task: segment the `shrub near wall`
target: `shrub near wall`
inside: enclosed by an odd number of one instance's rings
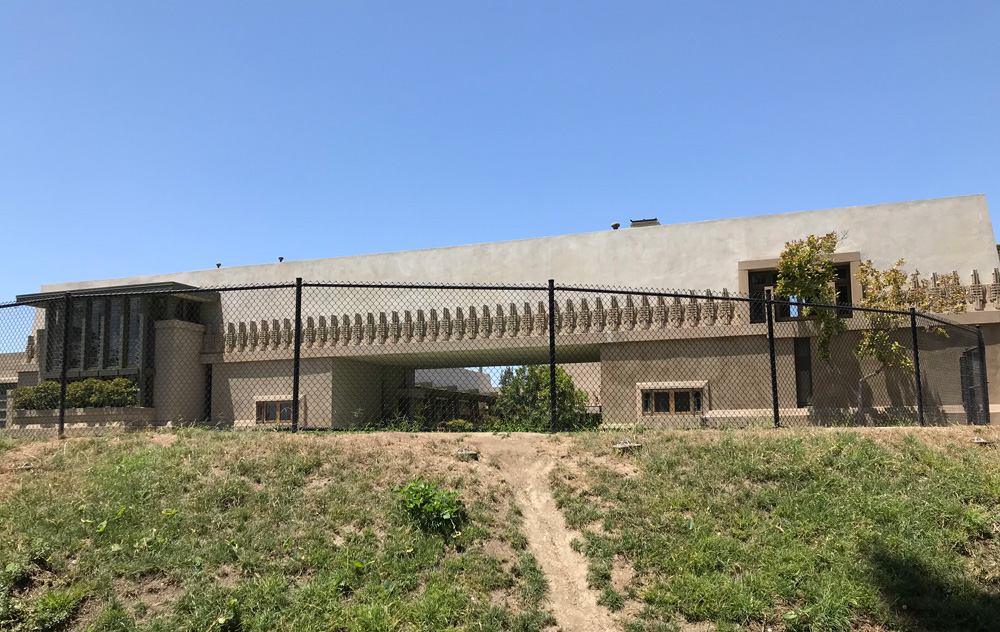
[[[138,407],[138,388],[127,378],[116,378],[109,380],[91,378],[67,384],[66,395],[66,408]],[[59,382],[50,380],[33,387],[22,387],[11,390],[9,396],[14,409],[27,410],[45,410],[59,408],[60,390]]]

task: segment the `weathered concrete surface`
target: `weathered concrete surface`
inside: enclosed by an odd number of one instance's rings
[[[604,284],[668,288],[738,288],[738,261],[775,258],[788,240],[831,231],[847,232],[841,250],[858,252],[884,268],[905,257],[909,269],[919,269],[927,273],[957,271],[963,278],[976,268],[985,273],[999,266],[985,194],[967,196],[657,226],[412,251],[214,269],[128,278],[43,285],[42,292],[168,281],[204,286],[286,282],[296,279],[381,282],[542,283],[551,277],[562,283]]]

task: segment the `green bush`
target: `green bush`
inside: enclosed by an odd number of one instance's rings
[[[410,516],[426,531],[441,533],[446,533],[450,530],[455,531],[464,514],[464,506],[458,498],[458,492],[440,489],[437,485],[418,477],[404,486],[398,491],[404,500],[406,509]]]
[[[513,431],[546,432],[552,430],[551,423],[549,368],[545,365],[527,365],[505,370],[501,378],[497,401],[492,408],[490,416],[481,424],[481,428],[488,431]],[[587,411],[588,396],[585,391],[576,388],[571,375],[558,365],[556,371],[556,410],[557,426],[554,430],[583,430],[596,428],[600,420]]]
[[[66,390],[66,407],[73,408],[134,407],[138,406],[138,387],[126,378],[116,378],[109,380],[100,380],[93,377],[82,381],[69,383]],[[58,382],[49,380],[33,387],[20,387],[12,390],[9,395],[15,409],[30,410],[43,410],[59,408],[60,386]]]

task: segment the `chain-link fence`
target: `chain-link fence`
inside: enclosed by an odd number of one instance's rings
[[[530,285],[452,285],[297,282],[249,287],[194,288],[178,285],[26,296],[19,302],[0,306],[0,433],[15,436],[98,433],[108,429],[191,425],[240,430],[324,430],[369,429],[478,431],[786,426],[846,426],[989,423],[985,349],[980,330],[922,313],[865,309],[850,305],[818,306],[754,296],[594,286]],[[832,337],[815,315],[820,309],[836,315]]]

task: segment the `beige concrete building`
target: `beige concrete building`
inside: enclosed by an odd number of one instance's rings
[[[120,279],[55,283],[18,298],[37,306],[25,351],[0,356],[0,391],[54,377],[52,331],[61,330],[61,297],[72,294],[69,378],[127,376],[141,386],[141,404],[158,423],[192,421],[265,427],[286,421],[291,399],[294,288],[207,291],[202,288],[328,280],[371,284],[367,287],[329,286],[303,289],[300,420],[307,427],[349,427],[392,416],[473,417],[488,413],[497,384],[470,367],[525,365],[548,361],[548,278],[579,290],[557,290],[556,354],[607,424],[669,420],[671,424],[755,423],[771,415],[770,364],[763,303],[743,300],[774,286],[777,258],[787,241],[834,231],[844,236],[837,257],[839,299],[848,306],[862,294],[855,275],[865,259],[885,269],[902,257],[909,271],[959,274],[968,298],[965,312],[948,318],[983,330],[989,382],[1000,384],[1000,269],[985,195],[960,197],[667,225],[645,220],[620,230],[414,251],[205,270]],[[820,409],[850,416],[857,382],[868,370],[850,350],[866,320],[858,311],[843,310],[847,328],[830,363],[815,362],[815,323],[798,319],[786,309],[774,326],[781,418],[810,422]],[[961,365],[973,343],[954,335],[946,344],[929,337],[921,347],[928,374],[923,399],[931,419],[964,419]],[[880,415],[913,409],[915,380],[901,372],[885,371],[866,382],[868,407]],[[462,288],[392,287],[426,283],[471,284]],[[5,424],[29,416],[7,406]],[[650,292],[608,293],[607,288],[647,288]],[[480,284],[506,284],[492,291]]]

